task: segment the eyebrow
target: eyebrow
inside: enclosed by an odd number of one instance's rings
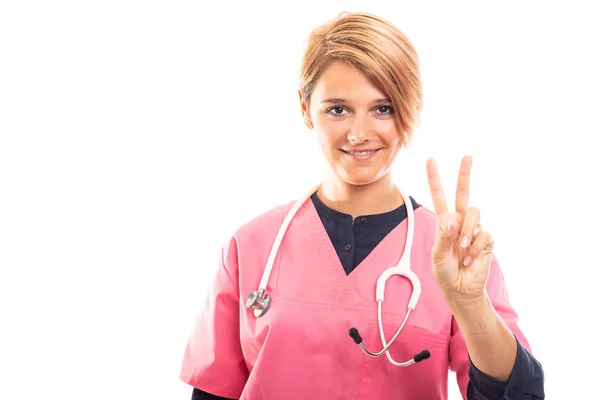
[[[337,98],[329,98],[322,101],[321,100],[321,104],[325,103],[340,104],[344,103],[347,101],[345,99]],[[386,97],[387,98],[382,98],[374,100],[372,103],[392,103],[390,99]]]

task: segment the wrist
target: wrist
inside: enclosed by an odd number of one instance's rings
[[[492,304],[490,299],[486,292],[482,296],[474,298],[464,298],[447,300],[448,305],[464,336],[465,335],[476,335],[487,334],[497,330],[500,319]]]
[[[474,297],[468,297],[452,295],[445,295],[444,298],[448,306],[454,311],[463,313],[468,312],[476,311],[480,310],[485,307],[486,304],[489,300],[489,296],[485,290],[481,295]]]

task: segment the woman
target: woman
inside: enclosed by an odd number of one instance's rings
[[[456,192],[456,210],[449,209],[433,159],[428,161],[426,169],[435,211],[430,211],[399,191],[392,182],[391,167],[399,151],[409,143],[421,109],[422,94],[417,54],[408,39],[392,24],[368,13],[345,13],[311,33],[302,63],[299,93],[301,109],[307,128],[314,130],[329,166],[323,182],[305,198],[274,208],[241,227],[224,247],[215,282],[187,346],[180,378],[194,387],[193,399],[447,399],[448,369],[454,370],[464,399],[543,399],[543,369],[531,354],[529,344],[517,324],[517,316],[507,300],[501,270],[493,253],[493,239],[481,226],[479,210],[468,203],[471,156],[462,160]],[[393,275],[386,283],[384,302],[375,302],[375,286],[383,272],[396,265],[412,270],[403,276]],[[421,289],[417,305],[409,311],[406,306]],[[270,256],[277,234],[283,239]],[[377,357],[368,356],[363,350],[382,353]],[[407,367],[396,364],[413,359]],[[392,340],[386,352],[379,351]]]

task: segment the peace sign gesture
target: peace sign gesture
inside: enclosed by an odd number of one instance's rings
[[[440,180],[435,160],[430,158],[427,162],[427,174],[434,207],[437,217],[435,242],[432,249],[432,262],[434,278],[446,300],[466,300],[480,297],[484,294],[490,266],[494,242],[489,234],[481,229],[479,209],[468,206],[469,198],[470,175],[472,163],[472,156],[466,156],[462,158],[456,190],[455,211],[450,211]]]

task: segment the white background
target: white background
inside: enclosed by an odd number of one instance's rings
[[[512,302],[521,317],[521,325],[545,369],[547,399],[568,399],[597,397],[598,317],[598,208],[597,204],[600,71],[598,56],[600,29],[592,2],[504,2],[356,1],[266,2],[134,1],[4,1],[0,12],[0,399],[188,399],[192,390],[177,378],[185,344],[225,240],[242,223],[274,206],[293,199],[321,177],[323,163],[312,132],[303,128],[295,84],[304,39],[311,29],[343,11],[371,11],[393,21],[410,37],[420,56],[425,97],[422,123],[409,150],[400,154],[395,170],[395,181],[425,206],[431,207],[425,172],[426,158],[436,157],[451,202],[461,156],[473,153],[472,204],[481,209],[484,227],[493,234]],[[459,399],[452,375],[450,399]]]

